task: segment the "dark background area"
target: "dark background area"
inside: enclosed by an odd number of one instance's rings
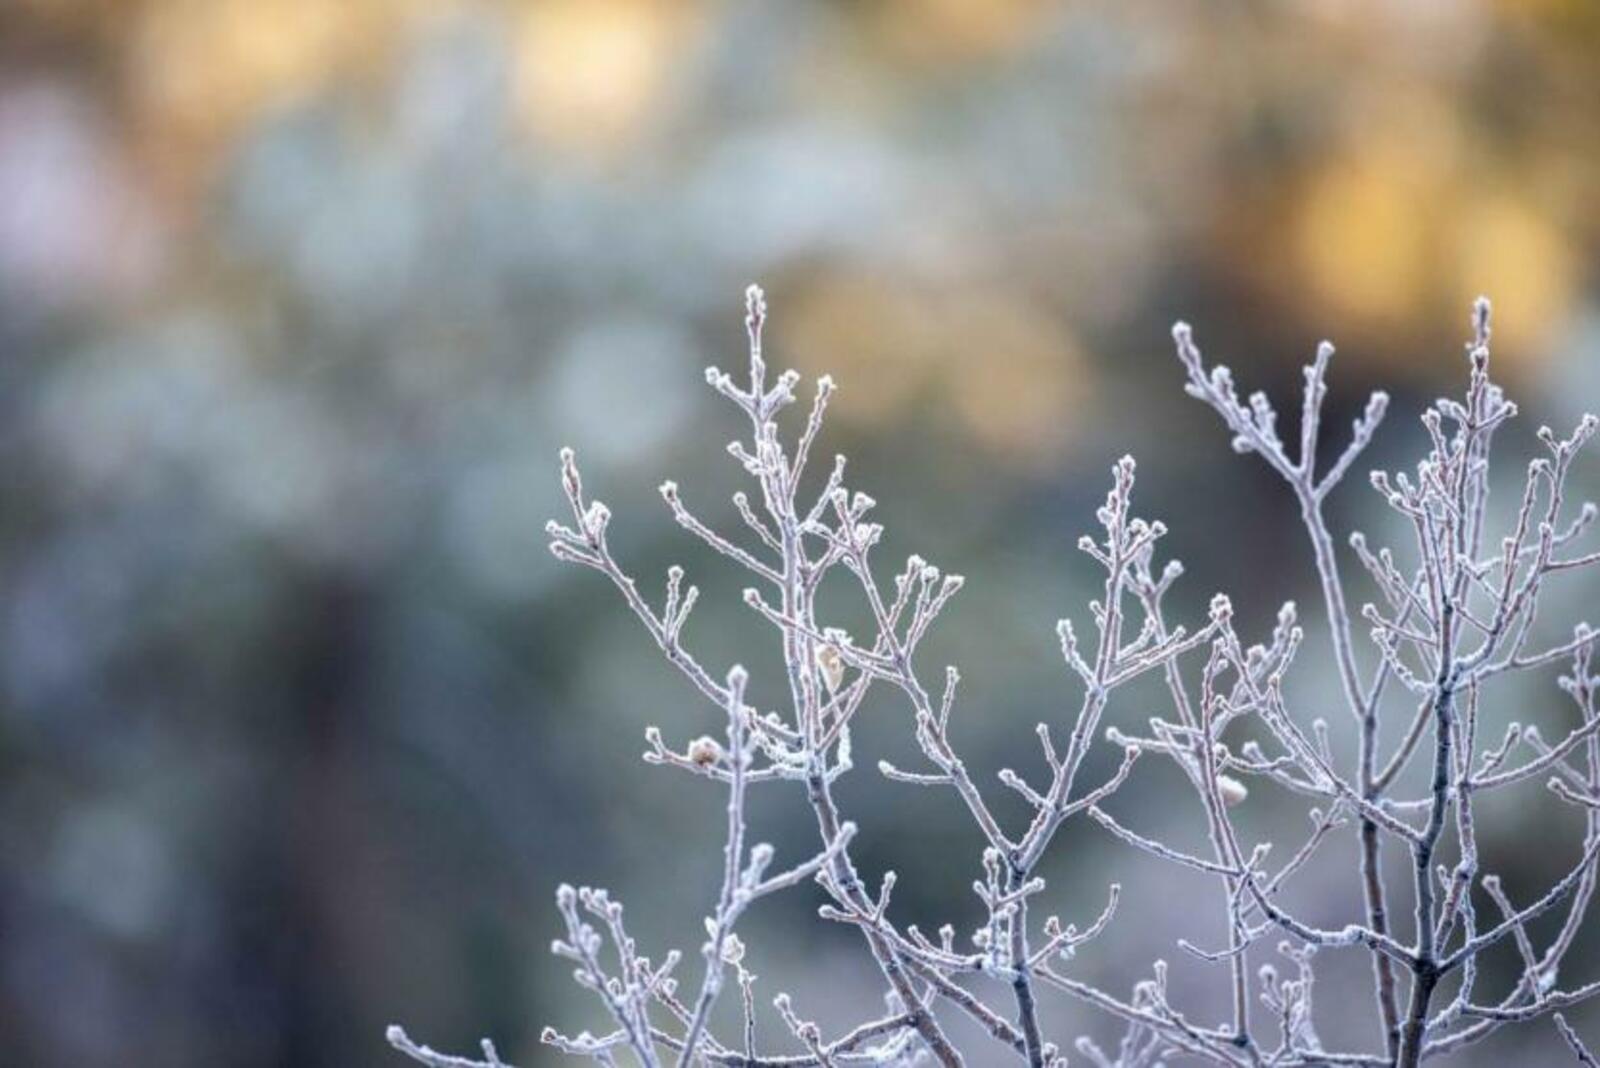
[[[1496,367],[1527,413],[1501,440],[1509,498],[1542,421],[1563,428],[1600,399],[1600,9],[1583,0],[1166,4],[927,0],[821,3],[616,0],[10,0],[0,7],[0,1033],[9,1065],[392,1065],[384,1024],[463,1053],[484,1033],[519,1065],[552,1063],[537,1028],[604,1026],[549,947],[558,881],[611,886],[647,951],[696,950],[719,869],[721,792],[638,761],[647,722],[678,743],[718,727],[598,577],[551,560],[541,527],[561,510],[555,450],[577,447],[590,488],[613,507],[616,551],[650,591],[674,561],[703,589],[690,640],[717,673],[740,659],[770,686],[777,654],[737,598],[744,580],[677,530],[654,491],[669,476],[707,520],[727,520],[739,472],[721,450],[743,427],[700,372],[743,365],[742,287],[767,285],[772,361],[840,381],[825,449],[851,454],[854,486],[879,498],[891,558],[917,551],[969,580],[924,653],[927,667],[958,661],[966,678],[958,738],[986,782],[1001,765],[1038,771],[1033,722],[1066,723],[1079,696],[1055,649],[1056,618],[1086,619],[1096,571],[1076,550],[1122,452],[1141,460],[1136,512],[1169,524],[1168,551],[1189,565],[1175,605],[1192,622],[1218,588],[1233,596],[1245,634],[1265,634],[1283,598],[1299,598],[1311,632],[1294,680],[1297,710],[1344,724],[1297,512],[1262,463],[1234,456],[1212,414],[1183,396],[1167,329],[1187,317],[1204,348],[1296,419],[1299,368],[1323,336],[1339,342],[1327,425],[1341,433],[1375,386],[1396,396],[1367,468],[1411,462],[1425,403],[1462,385],[1470,299],[1496,298]],[[878,781],[877,755],[911,765],[907,709],[880,693],[863,713],[857,771],[841,787],[866,872],[900,871],[896,908],[926,928],[975,922],[978,839],[951,797]],[[1223,1011],[1219,974],[1173,948],[1175,933],[1220,937],[1220,904],[1195,933],[1184,878],[1087,826],[1068,829],[1047,866],[1054,909],[1082,925],[1120,878],[1124,912],[1077,973],[1123,991],[1161,956],[1199,1019]],[[765,1003],[780,988],[832,1030],[880,996],[852,933],[820,926],[809,887],[761,905],[745,930]],[[1573,862],[1580,829],[1534,785],[1481,811],[1486,863],[1524,901]],[[1150,760],[1113,810],[1179,843],[1200,832],[1176,774]],[[1372,1039],[1365,954],[1322,956],[1323,1038]],[[1299,884],[1309,915],[1344,923],[1357,895],[1349,834]],[[791,860],[813,847],[808,813],[781,791],[757,799],[757,830]],[[1358,473],[1332,501],[1338,528],[1406,544]],[[1543,1023],[1482,1046],[1467,1063],[1559,1063],[1553,1032]],[[1567,723],[1552,671],[1504,691],[1517,719]],[[1301,808],[1264,794],[1240,812],[1250,831],[1300,833]],[[1546,606],[1556,634],[1595,601],[1594,583],[1570,578]],[[1073,1003],[1051,1001],[1054,1037],[1121,1032]],[[1110,720],[1134,728],[1163,708],[1156,690],[1125,696]],[[1563,981],[1594,979],[1590,935]],[[1600,483],[1593,457],[1579,465],[1579,493]]]

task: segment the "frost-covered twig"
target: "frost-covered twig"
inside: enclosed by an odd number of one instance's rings
[[[1569,1025],[1562,1014],[1558,1012],[1553,1014],[1553,1020],[1557,1029],[1575,1056],[1579,1064],[1587,1068],[1600,1068],[1600,1064],[1595,1058],[1573,1028]]]

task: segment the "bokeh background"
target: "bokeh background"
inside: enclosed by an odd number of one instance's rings
[[[700,373],[742,362],[742,286],[769,287],[773,359],[841,382],[827,446],[852,454],[855,485],[879,498],[893,557],[917,551],[969,578],[925,658],[962,664],[967,682],[958,735],[985,780],[1004,764],[1039,773],[1032,723],[1064,723],[1078,696],[1054,649],[1053,620],[1085,613],[1095,569],[1073,549],[1123,451],[1140,457],[1139,512],[1170,525],[1169,549],[1188,563],[1177,614],[1196,619],[1212,590],[1232,592],[1245,630],[1264,634],[1282,598],[1299,597],[1311,621],[1296,707],[1343,724],[1295,510],[1258,461],[1233,457],[1211,414],[1182,396],[1166,330],[1180,315],[1247,384],[1276,390],[1292,426],[1299,367],[1324,335],[1338,340],[1329,427],[1343,429],[1374,385],[1397,395],[1373,462],[1409,460],[1422,404],[1461,381],[1469,299],[1495,296],[1498,370],[1531,414],[1503,438],[1515,480],[1541,420],[1564,426],[1600,399],[1600,9],[1585,0],[1221,3],[696,0],[9,0],[0,7],[0,1036],[14,1065],[387,1065],[384,1024],[462,1052],[487,1033],[516,1064],[548,1064],[537,1028],[603,1025],[548,948],[559,880],[607,885],[624,898],[645,950],[696,949],[719,862],[717,790],[637,761],[647,722],[679,742],[716,727],[597,576],[556,564],[544,550],[543,520],[561,513],[554,451],[578,446],[590,486],[613,506],[616,549],[650,590],[673,561],[704,589],[691,640],[717,671],[738,658],[771,681],[774,650],[736,597],[743,581],[677,531],[654,492],[670,476],[708,519],[727,519],[739,473],[720,449],[741,427]],[[1076,972],[1123,991],[1163,956],[1196,1018],[1222,1017],[1219,973],[1174,949],[1179,925],[1220,939],[1220,901],[1091,827],[1066,832],[1049,865],[1051,907],[1081,924],[1120,878],[1125,911]],[[863,769],[842,785],[867,873],[898,868],[904,920],[972,925],[978,841],[951,797],[883,784]],[[753,912],[746,933],[764,1004],[780,988],[832,1030],[871,1010],[879,990],[851,932],[819,928],[809,887]],[[1573,862],[1578,825],[1535,786],[1483,809],[1486,861],[1523,900]],[[1365,956],[1324,954],[1320,1024],[1330,1045],[1373,1041]],[[1115,809],[1142,831],[1194,843],[1199,817],[1153,759]],[[1343,923],[1357,892],[1348,834],[1295,885],[1309,915]],[[906,709],[882,693],[865,711],[857,752],[910,763]],[[792,859],[811,847],[810,817],[781,789],[759,798],[758,829]],[[1571,723],[1550,672],[1511,690],[1489,718]],[[1482,1046],[1470,1063],[1559,1063],[1544,1023]],[[1300,834],[1300,808],[1261,786],[1240,814],[1250,833]],[[1357,477],[1333,502],[1337,523],[1404,540]],[[1052,997],[1052,1037],[1119,1035],[1108,1021]],[[1571,578],[1548,604],[1557,634],[1600,590]],[[1143,690],[1111,712],[1131,729],[1164,706]],[[1591,935],[1563,979],[1595,979]]]

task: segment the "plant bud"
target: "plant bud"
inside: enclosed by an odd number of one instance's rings
[[[836,693],[842,684],[845,672],[845,666],[838,648],[832,645],[821,645],[817,650],[815,655],[816,663],[822,674],[824,682],[830,694]]]
[[[697,766],[706,767],[717,763],[722,755],[722,747],[716,740],[708,736],[701,736],[690,743],[687,752],[688,759]]]
[[[1216,781],[1218,792],[1225,806],[1230,808],[1235,807],[1248,798],[1248,790],[1244,783],[1228,775],[1219,774]]]

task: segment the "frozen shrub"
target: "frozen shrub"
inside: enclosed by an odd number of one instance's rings
[[[1306,368],[1298,444],[1291,450],[1263,393],[1241,401],[1226,367],[1206,367],[1186,325],[1172,331],[1189,392],[1219,413],[1238,451],[1257,454],[1295,495],[1311,543],[1355,751],[1353,767],[1336,760],[1329,723],[1296,715],[1281,685],[1303,644],[1292,602],[1262,643],[1242,639],[1223,595],[1194,626],[1171,624],[1163,600],[1182,568],[1155,560],[1164,525],[1133,517],[1134,460],[1119,460],[1093,536],[1078,545],[1105,577],[1083,637],[1068,619],[1058,625],[1061,653],[1078,682],[1078,713],[1069,723],[1035,727],[1049,775],[1033,782],[1008,769],[998,775],[1034,812],[1024,826],[1003,826],[953,746],[949,730],[960,677],[954,666],[928,681],[916,669],[916,649],[963,582],[914,555],[885,582],[871,497],[847,490],[842,456],[809,494],[803,488],[834,384],[825,376],[795,437],[781,435],[778,415],[797,401],[795,372],[770,379],[762,351],[763,294],[748,291],[749,375],[740,382],[713,367],[706,379],[748,419],[750,437],[728,447],[759,489],[734,501],[747,529],[735,537],[702,524],[669,481],[660,490],[677,523],[754,577],[743,598],[782,644],[788,700],[782,712],[747,705],[745,670],[712,671],[686,648],[681,635],[697,594],[674,566],[657,608],[608,547],[609,509],[586,495],[572,451],[562,451],[560,476],[573,517],[548,525],[553,554],[605,576],[685,680],[726,716],[726,736],[675,743],[651,726],[645,760],[703,777],[728,791],[724,866],[693,981],[678,981],[679,952],[647,958],[625,931],[622,906],[600,889],[561,887],[556,899],[567,933],[553,945],[611,1017],[605,1034],[544,1032],[545,1043],[595,1061],[760,1066],[939,1063],[1062,1065],[1068,1059],[1044,1019],[1043,995],[1072,997],[1125,1022],[1126,1038],[1111,1052],[1082,1037],[1074,1045],[1087,1064],[1131,1068],[1172,1059],[1228,1065],[1413,1065],[1600,992],[1600,983],[1564,988],[1558,978],[1595,888],[1600,836],[1600,718],[1590,660],[1596,632],[1580,623],[1562,643],[1534,648],[1533,625],[1546,579],[1600,561],[1570,548],[1595,519],[1595,507],[1567,508],[1563,490],[1575,456],[1597,429],[1590,415],[1569,435],[1539,430],[1547,454],[1531,461],[1509,531],[1488,530],[1490,443],[1517,408],[1489,378],[1489,304],[1475,305],[1465,397],[1439,401],[1422,416],[1431,447],[1412,473],[1372,472],[1371,483],[1414,536],[1405,550],[1374,549],[1357,533],[1348,542],[1381,596],[1360,610],[1376,656],[1366,673],[1357,664],[1355,623],[1323,506],[1378,430],[1388,398],[1376,392],[1332,467],[1315,469],[1330,344]],[[1229,940],[1211,950],[1180,940],[1180,948],[1214,964],[1232,995],[1228,1021],[1204,1025],[1170,1000],[1163,962],[1125,998],[1072,977],[1072,949],[1113,928],[1119,887],[1107,886],[1104,911],[1081,927],[1035,914],[1046,889],[1036,870],[1065,821],[1093,819],[1131,847],[1215,878]],[[851,722],[871,686],[892,688],[910,704],[924,767],[876,766],[892,781],[954,791],[987,843],[973,868],[986,919],[966,940],[946,925],[933,940],[894,919],[892,872],[874,889],[859,877],[833,784],[852,768]],[[783,993],[770,1002],[794,1039],[787,1052],[761,1053],[752,1043],[758,1000],[735,926],[751,902],[806,881],[823,888],[822,919],[856,928],[888,991],[885,1013],[842,1029],[811,1023]],[[1567,872],[1534,899],[1513,903],[1478,852],[1473,812],[1498,789],[1536,777],[1585,814],[1585,835]],[[1208,832],[1204,855],[1177,849],[1115,819],[1101,807],[1140,759],[1172,760],[1187,778]],[[1480,708],[1496,676],[1564,665],[1560,684],[1578,707],[1578,726],[1553,743],[1512,721],[1499,739],[1480,737]],[[1362,870],[1348,882],[1362,922],[1325,930],[1298,918],[1286,894],[1291,877],[1336,833],[1358,836]],[[1374,1038],[1319,1035],[1313,1009],[1317,952],[1363,952],[1371,958]],[[1307,800],[1310,833],[1269,862],[1269,842],[1247,840],[1229,813],[1263,779]],[[818,839],[778,851],[746,840],[745,795],[761,784],[779,784],[813,811]],[[1142,737],[1100,727],[1101,716],[1120,686],[1151,672],[1166,685],[1172,708]],[[842,569],[859,591],[875,625],[858,641],[822,618],[815,594],[824,575]],[[1512,990],[1494,999],[1477,989],[1479,957],[1500,942],[1515,945],[1523,969]],[[421,1063],[456,1068],[503,1064],[486,1041],[483,1062],[436,1053],[391,1028],[390,1042]],[[709,1012],[731,978],[744,1007],[742,1034],[713,1034]],[[950,1013],[968,1015],[988,1038],[983,1049],[957,1050],[940,1021]],[[1386,849],[1410,857],[1410,891],[1398,901],[1378,875]],[[1117,746],[1122,762],[1103,782],[1079,782],[1093,745]],[[1413,758],[1432,766],[1422,796],[1398,796],[1396,785]],[[1381,750],[1380,721],[1395,708],[1407,717],[1397,747]],[[1559,1014],[1553,1020],[1581,1062],[1595,1063]],[[1529,924],[1547,914],[1560,918],[1541,946]],[[1480,916],[1474,886],[1496,907]]]

